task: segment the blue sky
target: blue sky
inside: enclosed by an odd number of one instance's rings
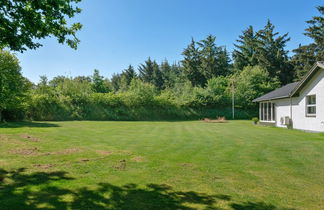
[[[40,42],[45,46],[38,49],[16,54],[20,60],[24,76],[36,83],[41,75],[46,75],[50,78],[59,75],[73,76],[82,75],[91,75],[94,69],[99,69],[101,74],[106,77],[110,77],[115,72],[120,72],[130,64],[136,67],[150,56],[160,62],[166,57],[170,62],[181,60],[181,51],[189,44],[192,37],[199,41],[209,34],[217,36],[217,45],[225,45],[229,51],[233,51],[233,44],[244,29],[251,25],[256,29],[261,29],[269,18],[281,34],[288,32],[291,39],[287,46],[288,51],[295,48],[300,44],[306,44],[311,41],[302,34],[307,25],[305,21],[318,14],[315,7],[324,3],[319,0],[212,0],[84,0],[79,6],[84,11],[72,20],[79,21],[83,24],[83,29],[77,34],[81,41],[78,50],[71,49],[67,46],[58,44],[54,38],[48,38]]]

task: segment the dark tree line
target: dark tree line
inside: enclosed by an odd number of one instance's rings
[[[269,20],[262,29],[256,30],[251,26],[244,30],[234,45],[235,48],[232,54],[232,61],[230,55],[224,46],[218,46],[216,43],[216,37],[212,35],[208,35],[205,39],[197,42],[193,38],[189,45],[182,52],[183,58],[178,64],[170,65],[167,59],[160,64],[150,58],[139,66],[137,77],[133,67],[132,78],[139,78],[143,81],[152,84],[160,90],[167,88],[173,87],[174,83],[188,81],[195,87],[205,87],[209,79],[222,76],[229,76],[241,71],[246,67],[251,66],[258,66],[265,70],[269,75],[269,77],[277,79],[281,85],[300,80],[316,61],[320,61],[324,60],[324,16],[324,6],[316,7],[320,13],[320,16],[316,16],[307,22],[309,27],[305,29],[305,35],[313,39],[313,43],[306,45],[301,45],[297,48],[293,50],[293,56],[289,57],[289,52],[286,48],[287,43],[291,40],[287,33],[281,34],[275,30],[275,26]],[[122,80],[126,70],[123,73],[114,75],[112,79],[114,86],[114,90],[119,90],[120,86],[124,86]],[[131,84],[128,79],[127,85]]]

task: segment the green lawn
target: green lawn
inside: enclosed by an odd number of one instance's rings
[[[232,121],[220,124],[195,121],[185,122],[55,122],[11,123],[0,126],[0,209],[32,209],[36,208],[51,209],[210,209],[324,209],[324,135],[284,129],[258,126],[253,126],[250,121]]]

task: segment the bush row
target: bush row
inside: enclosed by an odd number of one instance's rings
[[[228,119],[232,119],[232,112],[230,107],[180,105],[175,102],[164,97],[155,96],[144,98],[137,94],[125,93],[113,94],[115,93],[94,93],[87,96],[77,97],[63,96],[65,95],[52,96],[44,94],[36,94],[32,96],[30,102],[25,108],[25,115],[28,119],[35,120],[121,120],[195,120],[205,118],[215,118],[219,116],[224,116]],[[245,119],[250,118],[256,114],[254,110],[244,110],[238,107],[236,109],[236,119]]]

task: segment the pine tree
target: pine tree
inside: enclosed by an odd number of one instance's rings
[[[304,76],[310,69],[314,64],[316,61],[316,46],[314,43],[307,45],[298,45],[300,46],[292,51],[295,53],[291,60],[291,63],[293,66],[295,73],[294,77],[295,81],[297,81],[301,80]]]
[[[122,77],[124,77],[126,81],[127,86],[129,86],[131,82],[134,78],[137,78],[137,75],[132,65],[129,65],[127,69],[125,69],[122,73]]]
[[[192,41],[183,52],[182,54],[184,58],[181,62],[183,66],[183,70],[185,75],[192,84],[194,86],[204,86],[206,83],[206,79],[204,75],[200,72],[201,68],[201,58],[200,54],[199,49],[196,45],[196,43],[192,38]]]
[[[153,75],[152,84],[159,90],[161,90],[162,89],[164,84],[163,75],[158,64],[157,64],[155,60],[153,63]]]
[[[238,70],[243,70],[244,67],[249,66],[254,66],[258,64],[258,51],[260,44],[257,35],[254,31],[253,26],[249,26],[244,32],[243,30],[243,34],[239,36],[239,40],[235,40],[239,43],[234,45],[236,48],[233,53],[234,64],[234,68]]]
[[[119,91],[122,85],[121,86],[121,82],[122,78],[120,74],[113,74],[111,78],[111,83],[112,87],[115,92]]]
[[[147,61],[146,60],[144,64],[140,64],[139,69],[139,76],[142,81],[149,83],[153,83],[154,66],[154,62],[152,61],[150,57],[149,57]]]
[[[258,65],[267,70],[270,77],[274,78],[274,77],[278,78],[281,84],[286,84],[292,81],[294,73],[293,74],[293,69],[289,63],[288,56],[288,51],[285,50],[286,44],[290,39],[287,33],[283,35],[279,35],[279,33],[274,31],[275,26],[274,26],[269,19],[265,27],[257,33],[260,41],[260,48],[258,48]]]
[[[323,18],[324,12],[324,6],[316,7],[322,16],[316,16],[312,19],[306,22],[310,25],[304,30],[307,32],[303,33],[314,40],[314,42],[308,45],[298,45],[300,46],[292,51],[295,53],[291,60],[292,65],[294,66],[295,74],[295,80],[300,80],[308,72],[312,65],[317,61],[324,61],[324,16]]]
[[[166,59],[160,64],[160,68],[162,75],[164,83],[163,89],[168,88],[173,87],[173,86],[175,82],[175,76],[176,78],[175,72],[172,71],[172,68],[168,61]]]
[[[317,8],[319,12],[322,16],[316,16],[311,19],[312,20],[306,21],[309,25],[307,29],[306,27],[306,31],[305,35],[313,39],[315,44],[316,44],[318,55],[317,56],[322,59],[323,59],[324,55],[324,13],[324,6],[318,6]]]
[[[218,68],[218,56],[217,58],[219,49],[217,48],[215,43],[216,37],[211,35],[210,34],[207,38],[198,42],[198,46],[201,48],[200,53],[201,62],[200,69],[201,73],[205,76],[206,80],[207,80],[221,73],[217,72],[222,70]]]
[[[218,53],[218,63],[217,67],[219,70],[216,75],[217,76],[226,76],[232,73],[232,67],[230,63],[231,61],[230,56],[226,48],[224,47],[220,47]]]

